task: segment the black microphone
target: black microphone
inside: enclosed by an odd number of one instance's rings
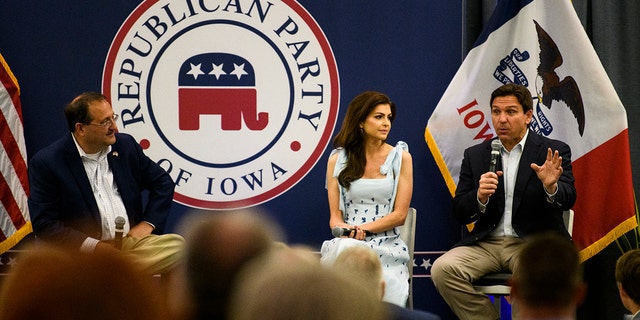
[[[332,229],[332,233],[334,237],[349,236],[351,232],[355,230],[355,229],[344,228],[336,226]],[[370,231],[366,230],[365,231],[365,235],[367,236],[371,236],[372,234]]]
[[[495,173],[496,171],[497,164],[498,158],[500,155],[500,151],[502,147],[502,142],[498,139],[496,139],[491,142],[491,149],[492,147],[491,156],[491,160],[489,170],[490,171]]]
[[[124,230],[124,226],[126,221],[122,216],[118,216],[115,220],[115,232],[114,247],[119,250],[122,248],[122,242]]]

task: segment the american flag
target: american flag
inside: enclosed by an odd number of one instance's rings
[[[0,149],[0,236],[0,255],[10,249],[32,231],[27,202],[29,191],[25,142],[24,137],[21,105],[19,97],[20,91],[17,81],[8,66],[2,55],[0,54],[0,108],[2,112],[0,118],[0,139],[2,143],[2,149]]]

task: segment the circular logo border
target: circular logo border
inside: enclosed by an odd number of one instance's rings
[[[239,200],[217,201],[198,199],[178,192],[174,193],[174,201],[188,206],[206,209],[231,209],[248,207],[260,204],[272,199],[282,194],[299,182],[307,175],[319,160],[330,141],[331,136],[335,127],[339,107],[340,89],[337,64],[327,38],[313,17],[299,4],[295,1],[289,0],[280,1],[293,10],[312,32],[323,55],[323,61],[327,65],[330,82],[330,95],[328,104],[330,108],[326,114],[328,118],[320,139],[311,153],[300,167],[283,181],[265,192]],[[112,72],[116,62],[118,51],[123,44],[129,31],[133,27],[140,17],[158,1],[143,1],[125,21],[116,35],[112,43],[107,56],[103,72],[103,93],[111,100],[112,95],[111,88],[113,77]],[[153,79],[149,78],[149,85]]]

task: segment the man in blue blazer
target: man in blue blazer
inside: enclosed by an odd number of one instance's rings
[[[563,222],[563,212],[570,209],[577,200],[571,166],[571,152],[568,144],[541,136],[528,129],[532,116],[532,99],[529,90],[522,85],[508,84],[500,87],[492,93],[490,105],[493,125],[500,142],[496,149],[496,159],[500,160],[494,173],[489,169],[492,156],[492,141],[486,141],[465,150],[458,184],[453,202],[455,219],[463,225],[473,224],[473,229],[465,234],[460,242],[434,262],[431,272],[433,281],[441,295],[460,319],[499,319],[499,315],[486,295],[474,290],[472,283],[488,273],[497,272],[513,272],[517,267],[517,256],[527,237],[547,231],[554,231],[570,241],[570,236]]]
[[[104,95],[90,92],[81,94],[65,107],[65,113],[70,133],[36,153],[29,162],[30,196],[28,202],[35,233],[38,239],[72,248],[84,252],[92,252],[96,250],[116,250],[114,244],[137,258],[152,273],[166,273],[179,261],[184,241],[181,236],[174,234],[162,234],[173,200],[174,184],[168,173],[145,155],[137,142],[129,135],[117,132],[117,116]],[[116,235],[116,228],[125,236],[121,243]],[[124,218],[122,226],[115,227],[118,216]]]

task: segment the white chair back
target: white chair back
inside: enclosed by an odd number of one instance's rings
[[[407,214],[404,225],[399,227],[400,233],[400,237],[406,244],[408,248],[409,254],[410,259],[408,263],[409,279],[409,296],[406,303],[407,308],[413,309],[413,285],[412,281],[413,275],[414,253],[415,239],[416,221],[417,209],[410,207]]]

